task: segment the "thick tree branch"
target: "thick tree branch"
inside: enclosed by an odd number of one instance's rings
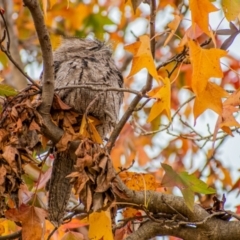
[[[200,206],[197,204],[194,205],[193,212],[189,210],[183,198],[158,192],[150,191],[143,191],[139,192],[128,189],[117,176],[115,180],[116,185],[115,192],[117,196],[117,202],[123,203],[135,206],[138,205],[140,209],[147,208],[148,211],[152,213],[159,213],[174,214],[176,217],[172,220],[168,220],[160,222],[149,221],[143,224],[137,231],[133,233],[127,238],[128,240],[143,239],[149,239],[155,236],[174,236],[188,240],[192,240],[194,235],[195,240],[208,240],[216,239],[220,240],[229,239],[240,239],[240,221],[232,221],[230,222],[219,219],[215,215],[219,213],[211,215]],[[186,220],[182,221],[176,221],[176,219],[180,219],[184,217]]]
[[[52,49],[49,34],[45,25],[44,20],[43,13],[39,5],[38,0],[23,0],[24,3],[29,9],[33,18],[35,27],[37,33],[41,48],[42,53],[44,70],[43,71],[43,75],[42,98],[42,103],[39,110],[43,118],[43,129],[44,134],[48,137],[54,142],[58,142],[64,132],[51,122],[50,114],[49,114],[52,104],[54,92],[54,77],[53,60]]]

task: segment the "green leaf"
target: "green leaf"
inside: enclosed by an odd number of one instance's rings
[[[191,189],[187,188],[183,189],[181,191],[186,204],[188,208],[192,211],[193,211],[194,201],[194,193]]]
[[[0,84],[0,96],[13,96],[17,95],[18,92],[12,87],[8,85],[4,84]]]
[[[162,163],[161,165],[165,171],[165,175],[163,177],[161,184],[164,187],[173,187],[175,186],[179,188],[182,193],[184,199],[186,203],[186,204],[191,211],[193,210],[194,198],[194,194],[195,192],[205,194],[214,194],[216,191],[212,188],[207,186],[207,184],[203,182],[203,181],[199,179],[193,174],[189,174],[186,172],[182,172],[178,174],[178,173],[173,170],[171,166]]]
[[[179,175],[182,180],[188,185],[190,189],[194,192],[205,194],[212,194],[216,193],[215,189],[208,187],[208,185],[201,180],[197,178],[194,174],[190,174],[190,175],[186,172],[181,172]]]

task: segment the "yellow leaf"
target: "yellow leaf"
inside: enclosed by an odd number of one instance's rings
[[[232,21],[235,20],[240,12],[240,0],[222,0],[221,3],[222,1],[222,6],[225,16],[228,21]]]
[[[133,57],[132,66],[130,73],[128,77],[132,76],[141,70],[141,69],[146,68],[153,78],[155,78],[158,82],[162,78],[158,75],[154,62],[151,52],[150,44],[150,40],[148,35],[144,35],[139,37],[139,41],[136,42],[132,44],[125,46],[125,50],[129,51],[129,52],[133,53]]]
[[[157,100],[153,105],[150,111],[150,113],[147,121],[150,122],[153,120],[162,113],[165,113],[170,121],[171,121],[171,111],[170,113],[171,105],[171,90],[170,81],[168,78],[164,78],[166,79],[163,79],[163,86],[155,88],[156,89],[151,90],[148,94],[149,97],[157,99]]]
[[[52,46],[52,49],[55,50],[58,48],[61,43],[62,39],[62,37],[58,35],[54,34],[50,34],[50,38]]]
[[[104,239],[105,240],[113,240],[112,229],[111,223],[112,224],[110,215],[109,211],[102,211],[100,212],[94,212],[90,214],[89,219],[89,231],[88,235],[89,239],[96,240]]]
[[[193,91],[197,96],[206,89],[209,78],[213,77],[217,77],[219,78],[223,77],[223,73],[221,69],[220,62],[220,58],[225,56],[227,55],[226,51],[218,49],[202,49],[198,44],[191,40],[189,40],[190,57],[193,69],[191,84]]]
[[[49,0],[50,2],[50,8],[52,8],[52,6],[56,4],[58,1],[59,0]],[[67,1],[68,0],[66,0],[66,1]]]
[[[48,3],[47,0],[42,0],[43,10],[44,15],[46,16],[47,14],[47,7]]]
[[[166,46],[169,42],[175,33],[182,19],[181,16],[177,15],[175,15],[173,21],[171,21],[168,25],[168,26],[171,30],[171,31],[164,43],[164,46]]]
[[[199,115],[201,115],[206,109],[210,109],[212,110],[218,114],[221,115],[223,110],[222,102],[221,98],[226,97],[228,97],[228,93],[222,88],[214,83],[208,81],[206,89],[197,96],[195,101],[193,111],[195,120],[195,122]]]
[[[192,22],[197,24],[204,32],[210,36],[210,33],[208,25],[209,25],[209,21],[208,16],[210,12],[218,11],[220,9],[218,9],[208,0],[200,0],[202,1],[196,0],[189,0],[189,7],[191,11]]]
[[[88,118],[84,113],[82,120],[79,133],[81,136],[92,139],[95,142],[101,144],[102,142],[102,141],[101,137],[97,131],[95,126],[100,124],[100,121],[95,118],[90,116]]]

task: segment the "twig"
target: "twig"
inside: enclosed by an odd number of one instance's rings
[[[55,227],[49,235],[47,239],[48,240],[52,239],[51,238],[58,228],[59,227]]]
[[[126,168],[120,167],[119,168],[120,171],[115,174],[118,175],[121,173],[121,172],[129,170],[134,164],[135,162],[135,160],[133,160],[130,166]]]
[[[3,21],[5,30],[4,30],[2,39],[0,41],[0,46],[1,50],[8,58],[13,64],[23,75],[24,76],[35,86],[39,89],[41,89],[39,85],[35,83],[35,82],[31,77],[27,75],[15,61],[12,57],[10,51],[10,37],[7,24],[3,14],[1,10],[0,13],[0,14]],[[5,40],[6,34],[7,36],[7,48],[4,47],[3,42]]]
[[[63,89],[70,89],[74,88],[72,89],[79,88],[85,88],[90,89],[94,91],[100,91],[104,92],[105,90],[105,92],[109,91],[126,92],[132,93],[140,96],[141,97],[146,97],[148,96],[143,96],[143,95],[140,91],[132,90],[133,89],[119,88],[110,87],[104,88],[100,88],[94,87],[90,85],[70,85],[68,86],[60,87],[55,89],[55,91],[59,91]]]
[[[199,226],[204,224],[210,219],[216,216],[217,216],[221,215],[225,213],[226,212],[222,211],[220,212],[216,212],[208,216],[204,219],[202,221],[194,222],[179,222],[177,227],[181,226],[182,225],[189,226],[187,225],[192,225]]]

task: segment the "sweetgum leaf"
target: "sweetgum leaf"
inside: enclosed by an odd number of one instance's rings
[[[13,96],[17,95],[17,91],[12,87],[8,85],[4,84],[0,84],[0,96]]]

